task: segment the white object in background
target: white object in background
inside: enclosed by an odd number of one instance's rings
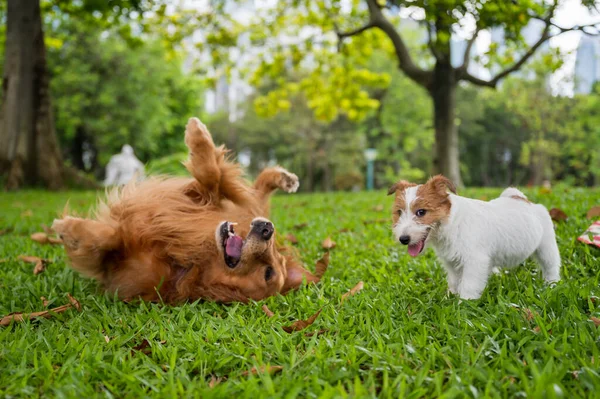
[[[144,176],[144,165],[137,158],[134,154],[134,149],[129,145],[127,144],[122,147],[122,153],[112,156],[106,168],[106,177],[104,183],[105,186],[118,185],[122,185],[126,184],[134,178],[141,180]]]

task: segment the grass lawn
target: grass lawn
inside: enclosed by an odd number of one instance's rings
[[[551,194],[525,189],[531,200],[562,209],[569,215],[568,221],[557,225],[557,238],[563,261],[563,281],[553,288],[546,287],[534,262],[499,276],[493,276],[481,300],[462,302],[446,293],[445,275],[431,249],[414,260],[392,238],[389,221],[392,198],[379,191],[374,193],[276,196],[273,201],[272,218],[280,235],[295,234],[303,261],[311,268],[324,252],[320,244],[328,235],[338,244],[331,252],[330,268],[321,284],[250,305],[224,305],[202,302],[172,307],[150,303],[125,304],[101,292],[96,284],[69,270],[62,246],[40,245],[28,237],[51,223],[69,197],[71,208],[84,212],[94,204],[96,192],[50,193],[34,191],[0,195],[0,229],[13,229],[0,237],[0,316],[15,312],[44,310],[40,297],[45,296],[54,307],[68,303],[69,292],[83,305],[81,313],[73,309],[49,318],[0,327],[0,396],[117,397],[409,397],[600,397],[600,330],[590,318],[600,316],[600,250],[575,241],[591,222],[584,217],[589,207],[600,204],[600,191],[558,187]],[[45,272],[34,277],[32,265],[16,259],[19,254],[38,256],[52,260]],[[322,307],[322,313],[308,329],[290,334],[281,329],[295,320],[307,318]],[[502,190],[464,190],[465,195],[493,198]],[[365,289],[341,303],[340,296],[361,280]],[[248,373],[253,367],[282,366],[282,370],[272,373]],[[276,315],[269,319],[260,307],[265,303]],[[295,230],[294,225],[308,223],[305,228]],[[139,349],[145,339],[150,346]],[[324,330],[323,334],[304,334]]]

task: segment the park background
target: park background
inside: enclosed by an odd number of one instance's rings
[[[273,1],[144,1],[47,0],[19,2],[1,2],[0,64],[4,66],[3,117],[0,127],[0,171],[4,188],[88,186],[104,178],[104,166],[124,144],[131,144],[151,173],[185,173],[179,162],[186,158],[182,135],[188,116],[198,116],[209,125],[217,143],[227,144],[252,176],[266,165],[277,163],[299,174],[302,191],[358,190],[366,187],[366,148],[376,148],[374,186],[381,189],[400,178],[420,181],[435,173],[444,173],[459,185],[476,186],[541,185],[544,181],[586,186],[597,184],[600,171],[600,50],[595,3],[572,1],[469,1],[389,2],[377,15],[369,11],[378,2],[344,1],[277,2]],[[18,31],[16,22],[28,13],[39,22]],[[7,41],[6,22],[15,26]],[[34,67],[28,75],[19,76],[27,66]]]
[[[597,2],[524,0],[283,0],[279,1],[9,0],[0,2],[0,61],[3,77],[0,123],[0,326],[0,397],[249,397],[558,398],[599,397],[600,268],[600,250],[577,240],[598,216],[600,201],[600,52]],[[168,306],[161,303],[123,303],[71,269],[63,248],[48,226],[68,208],[70,214],[88,215],[104,192],[105,165],[126,144],[131,144],[149,173],[185,174],[184,126],[191,115],[206,121],[217,143],[227,144],[252,178],[260,168],[276,162],[299,175],[301,193],[274,196],[271,216],[279,239],[295,249],[309,270],[329,252],[329,268],[320,283],[258,302],[226,305],[202,301]],[[546,287],[534,261],[492,277],[480,300],[464,301],[448,293],[444,271],[431,249],[414,259],[392,238],[388,185],[401,178],[419,181],[441,171],[456,182],[462,195],[486,201],[498,196],[507,184],[517,185],[531,200],[552,210],[562,263],[562,282]],[[373,191],[367,191],[367,149],[375,149]],[[289,333],[282,328],[321,312],[305,330]]]

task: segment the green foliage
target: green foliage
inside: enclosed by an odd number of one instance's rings
[[[61,145],[74,163],[81,162],[82,145],[92,149],[98,156],[94,161],[99,168],[106,164],[110,156],[119,151],[122,145],[128,143],[134,146],[137,155],[144,160],[183,150],[182,134],[188,117],[201,113],[202,86],[198,78],[183,72],[184,52],[173,47],[166,30],[164,9],[162,15],[159,8],[155,16],[147,16],[142,25],[128,19],[124,20],[107,21],[107,15],[72,18],[85,10],[77,8],[79,3],[70,3],[60,7],[48,7],[46,14],[46,38],[57,129]],[[143,30],[145,26],[152,26],[152,31],[147,30],[144,35],[134,32],[138,27]],[[95,6],[95,2],[82,4],[83,8]]]
[[[320,242],[329,235],[338,245],[332,250],[329,270],[320,284],[256,303],[227,305],[202,302],[172,306],[142,303],[126,304],[100,292],[99,286],[69,269],[63,247],[36,244],[28,237],[61,213],[68,198],[72,209],[83,214],[95,203],[96,192],[50,193],[35,191],[0,196],[0,227],[14,229],[0,238],[0,315],[44,310],[40,296],[48,298],[51,308],[67,303],[67,291],[81,302],[82,312],[71,310],[51,318],[0,328],[0,395],[4,397],[248,397],[474,397],[594,397],[600,388],[598,330],[591,318],[600,318],[600,250],[580,243],[574,239],[591,224],[584,214],[600,201],[600,190],[562,187],[547,195],[537,190],[524,190],[531,200],[562,209],[570,216],[568,222],[557,224],[556,234],[563,262],[563,281],[553,288],[546,287],[537,268],[532,261],[505,274],[492,276],[481,300],[466,302],[447,294],[443,269],[430,249],[417,259],[407,256],[406,249],[393,242],[389,223],[363,223],[388,218],[392,199],[383,192],[346,194],[275,196],[271,216],[279,235],[295,234],[301,258],[310,268],[323,253]],[[288,335],[280,327],[309,316],[322,307],[323,311],[307,332],[324,331],[307,337],[303,331]],[[15,259],[19,254],[36,255],[53,261],[44,273],[34,277],[31,265]],[[268,365],[284,367],[280,374],[242,375],[246,371]],[[494,198],[502,191],[496,189],[463,191],[466,196]],[[366,288],[340,304],[340,296],[361,280]],[[276,316],[267,318],[261,308],[266,303]],[[133,350],[145,340],[150,344],[146,350]],[[227,377],[211,388],[212,379]],[[302,230],[292,228],[299,223],[309,224]],[[384,210],[373,210],[379,204]]]

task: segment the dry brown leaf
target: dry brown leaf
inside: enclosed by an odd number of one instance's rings
[[[44,244],[48,243],[48,237],[46,233],[41,232],[38,232],[34,233],[29,237],[33,240],[42,244]]]
[[[79,311],[81,311],[81,306],[79,302],[73,297],[68,293],[67,292],[67,296],[71,305]]]
[[[48,236],[46,233],[40,232],[35,232],[37,233],[33,233],[30,237],[31,239],[42,244],[61,244],[63,243],[62,239]]]
[[[373,207],[373,211],[379,212],[384,210],[384,205],[380,205],[382,204],[375,206]]]
[[[336,246],[336,242],[335,242],[329,237],[327,237],[322,243],[322,247],[325,249],[331,249],[335,247]]]
[[[213,388],[217,385],[223,381],[224,377],[217,377],[213,375],[211,375],[211,378],[209,382],[209,388]]]
[[[48,307],[49,303],[49,301],[43,296],[41,296],[40,299],[41,300],[44,307]]]
[[[525,313],[526,319],[529,321],[533,320],[534,318],[537,314],[537,312],[534,312],[532,311],[528,308],[524,308],[523,310]]]
[[[262,306],[262,309],[264,312],[269,318],[274,316],[275,314],[270,310],[266,304]]]
[[[290,333],[297,331],[300,331],[304,329],[313,324],[316,319],[319,315],[323,309],[319,309],[317,312],[307,319],[305,320],[300,320],[296,321],[289,326],[283,326],[282,328],[285,332]]]
[[[298,242],[298,240],[296,236],[290,233],[285,236],[286,240],[293,244],[297,244]]]
[[[592,316],[591,315],[590,319],[595,325],[596,327],[600,326],[600,318],[599,318]]]
[[[553,221],[559,222],[564,221],[568,219],[568,215],[562,210],[558,208],[552,208],[549,212],[550,215]]]
[[[37,261],[33,270],[33,274],[36,275],[37,275],[45,271],[46,267],[46,263],[45,261],[40,259],[38,262]]]
[[[594,206],[588,211],[586,217],[589,219],[600,217],[600,206]]]
[[[305,336],[307,337],[311,337],[315,335],[319,336],[320,335],[325,334],[323,333],[330,331],[327,329],[321,329],[321,330],[309,332],[304,333]]]
[[[571,372],[573,378],[578,379],[579,377],[579,372],[580,374],[579,370],[575,370]]]
[[[108,343],[110,342],[110,337],[106,335],[104,335],[105,342]]]
[[[266,373],[270,374],[274,374],[282,371],[283,370],[283,366],[261,366],[260,368],[252,367],[252,369],[251,370],[242,372],[241,375],[244,376],[254,375]]]
[[[537,334],[541,331],[540,327],[538,326],[537,326],[533,328],[533,332]]]
[[[18,258],[20,260],[30,263],[37,263],[37,262],[42,260],[41,258],[34,256],[23,255],[19,255]]]
[[[364,288],[364,284],[363,281],[359,281],[356,285],[347,292],[342,295],[341,300],[342,302],[350,296],[353,296]]]
[[[291,227],[298,230],[299,230],[304,228],[308,226],[308,223],[299,223],[301,224],[297,224],[293,226]]]
[[[341,233],[346,233],[352,231],[348,228],[343,228],[338,231]]]
[[[24,217],[29,217],[33,216],[33,212],[29,209],[21,213],[21,216]]]
[[[329,259],[330,257],[329,252],[326,252],[316,263],[315,271],[314,275],[318,278],[320,279],[325,273],[328,267],[329,263]]]
[[[150,354],[151,352],[150,344],[148,340],[147,339],[143,339],[141,343],[132,348],[131,352],[133,356],[136,352],[140,352],[146,355]]]
[[[0,321],[0,326],[6,326],[10,325],[12,321],[18,322],[22,322],[26,320],[33,320],[39,318],[51,318],[54,314],[61,313],[75,306],[79,311],[80,309],[79,304],[74,298],[67,294],[71,303],[54,308],[39,312],[35,312],[27,314],[19,312],[13,313],[3,317]],[[78,305],[74,305],[75,302]]]

